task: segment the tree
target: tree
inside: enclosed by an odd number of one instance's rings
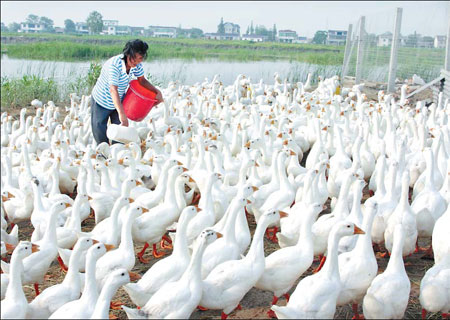
[[[1,32],[8,32],[9,31],[7,26],[2,22],[1,25]]]
[[[86,23],[91,33],[100,33],[103,29],[103,23],[102,16],[99,12],[95,11],[92,11],[88,16]]]
[[[249,28],[248,26],[245,34],[248,35],[249,33]]]
[[[39,23],[42,24],[44,27],[44,31],[47,32],[54,32],[53,24],[54,24],[53,20],[48,18],[44,16],[42,16],[41,18],[40,16]]]
[[[254,34],[253,20],[252,22],[251,20],[250,30],[250,34]]]
[[[319,30],[318,32],[317,30],[312,41],[312,43],[319,44],[324,44],[326,43],[327,33],[328,32],[324,31]]]
[[[222,17],[219,25],[218,26],[217,33],[220,34],[224,34],[225,32],[224,24],[223,19],[223,17]]]
[[[38,24],[39,22],[39,18],[38,16],[33,14],[29,14],[26,20],[27,23],[31,23]]]
[[[201,29],[197,28],[192,28],[191,31],[191,38],[202,38],[203,36],[203,31]]]
[[[11,23],[8,26],[8,30],[11,32],[18,32],[18,31],[20,28],[20,24],[19,24],[15,22]]]
[[[74,33],[76,29],[75,23],[71,19],[67,19],[64,21],[65,29],[65,33]]]
[[[272,40],[275,41],[277,36],[277,31],[276,24],[273,25],[272,36]]]
[[[413,34],[408,35],[406,41],[405,45],[408,47],[417,47],[420,36],[420,34],[417,34],[416,30]]]

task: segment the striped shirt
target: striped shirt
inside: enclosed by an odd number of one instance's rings
[[[119,96],[122,101],[128,88],[130,80],[135,77],[139,77],[144,76],[144,72],[142,63],[137,64],[137,66],[130,69],[129,74],[126,73],[126,68],[125,61],[122,59],[124,54],[120,54],[111,58],[105,62],[102,68],[101,73],[92,91],[92,96],[99,105],[107,109],[114,110],[115,108],[110,91],[110,85],[114,85],[118,87]]]

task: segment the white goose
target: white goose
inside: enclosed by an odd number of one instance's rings
[[[375,277],[367,291],[363,301],[363,311],[365,319],[402,319],[408,303],[410,292],[410,281],[406,273],[403,261],[403,243],[405,238],[405,234],[401,224],[396,224],[394,234],[394,242],[392,252],[387,267],[383,273]]]
[[[322,203],[314,203],[308,205],[304,220],[301,226],[300,235],[297,244],[277,250],[265,258],[265,268],[264,272],[255,285],[256,288],[273,292],[273,296],[272,305],[276,304],[279,298],[283,295],[289,300],[288,292],[294,284],[297,279],[310,267],[313,261],[313,241],[311,229],[313,224],[323,207]],[[274,316],[273,311],[269,311],[268,316]]]
[[[397,206],[387,222],[385,233],[385,246],[388,251],[391,252],[393,248],[393,236],[395,231],[395,227],[398,223],[402,224],[405,234],[405,238],[403,248],[403,256],[406,256],[414,252],[418,234],[417,227],[416,218],[408,202],[409,186],[409,172],[404,170],[402,178],[402,191],[400,200]]]
[[[365,294],[367,289],[377,274],[378,267],[374,252],[372,248],[371,234],[371,229],[374,217],[377,212],[377,202],[370,201],[368,204],[366,201],[366,209],[364,217],[363,226],[364,230],[368,230],[366,233],[358,237],[355,247],[352,251],[342,253],[338,256],[339,266],[339,271],[342,287],[337,300],[337,306],[344,305],[348,303],[352,303],[352,308],[356,319],[359,319],[358,306]]]
[[[266,212],[262,215],[255,231],[252,243],[246,256],[240,260],[233,260],[224,262],[215,267],[203,281],[203,293],[200,305],[209,309],[222,309],[222,319],[224,319],[237,307],[244,296],[256,283],[264,271],[265,262],[264,257],[263,236],[268,225],[275,222],[287,214],[275,210]]]
[[[23,259],[29,256],[34,252],[37,252],[38,248],[37,246],[25,241],[21,241],[13,252],[11,259],[11,266],[10,281],[4,298],[1,302],[0,315],[2,319],[12,318],[21,319],[25,319],[28,308],[28,302],[22,288],[22,275],[24,271]]]
[[[129,294],[131,300],[139,307],[143,307],[156,291],[166,283],[178,280],[186,269],[189,263],[190,255],[187,242],[186,233],[187,226],[189,222],[201,209],[191,206],[187,206],[181,213],[177,226],[176,235],[173,247],[173,252],[169,257],[159,260],[149,268],[137,283],[130,283],[124,286],[125,291]]]
[[[130,275],[130,272],[123,268],[118,268],[120,269],[113,270],[106,276],[105,283],[98,298],[93,312],[90,319],[109,319],[109,310],[112,299],[119,287],[129,282],[133,279],[133,275]]]
[[[221,237],[221,234],[209,229],[205,229],[197,238],[189,265],[179,280],[172,282],[165,283],[159,290],[155,292],[148,302],[139,310],[123,307],[129,318],[142,318],[146,319],[155,317],[159,318],[168,319],[178,318],[183,319],[188,319],[199,304],[202,296],[202,282],[200,272],[203,252],[207,245],[214,242],[216,239]]]
[[[342,286],[340,279],[338,263],[338,243],[340,238],[347,235],[358,234],[364,234],[364,232],[352,223],[345,221],[340,221],[333,226],[328,239],[328,257],[322,269],[317,273],[301,280],[292,294],[290,299],[285,307],[274,305],[271,308],[279,319],[297,319],[301,318],[312,319],[333,319],[336,309],[336,302]]]
[[[132,203],[126,214],[127,216],[121,230],[121,241],[119,246],[117,249],[109,251],[98,260],[96,270],[96,278],[98,287],[102,289],[109,274],[114,270],[120,268],[124,268],[129,271],[135,266],[135,259],[132,235],[132,227],[137,217],[143,213],[147,212],[148,210]]]
[[[29,318],[47,318],[60,307],[66,303],[79,298],[80,292],[80,288],[81,286],[78,273],[79,269],[81,252],[86,250],[94,244],[94,240],[86,237],[81,237],[75,245],[74,250],[69,263],[69,269],[62,283],[50,287],[46,289],[31,302],[28,307],[27,316]]]

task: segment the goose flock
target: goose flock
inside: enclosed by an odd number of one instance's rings
[[[18,121],[5,111],[1,116],[1,318],[108,319],[112,308],[124,310],[128,318],[188,318],[198,310],[218,310],[223,320],[241,305],[242,298],[254,287],[274,295],[266,310],[268,316],[286,319],[334,318],[338,306],[352,305],[355,318],[402,319],[410,300],[411,284],[405,266],[411,255],[433,255],[434,263],[421,280],[419,297],[423,319],[430,312],[439,312],[447,318],[450,309],[450,104],[440,94],[438,104],[427,105],[422,100],[413,105],[406,99],[407,85],[403,85],[399,96],[379,91],[377,100],[369,100],[362,84],[349,88],[343,87],[338,76],[319,80],[318,86],[312,89],[310,81],[291,83],[275,74],[273,83],[254,82],[245,75],[238,75],[233,84],[225,87],[218,76],[190,86],[173,81],[161,89],[165,102],[153,109],[142,122],[132,122],[140,139],[126,144],[96,144],[91,133],[90,96],[70,95],[71,104],[62,110],[51,101],[45,104],[34,99],[30,107],[21,109]],[[63,281],[39,291],[47,281],[50,266],[59,263],[65,274]],[[132,302],[126,306],[113,298],[122,287]],[[142,273],[133,273],[137,260],[150,266]],[[311,275],[305,276],[317,257],[321,264]],[[34,286],[35,296],[25,296],[24,285]],[[380,258],[389,262],[383,271],[379,267]],[[33,231],[26,235],[18,229],[26,226]],[[268,254],[267,241],[277,249]],[[420,248],[419,241],[431,244],[429,248]],[[250,230],[249,221],[256,222],[256,230]]]

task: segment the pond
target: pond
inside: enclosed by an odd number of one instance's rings
[[[267,84],[273,84],[275,71],[283,79],[287,78],[289,82],[306,81],[308,71],[312,73],[314,80],[319,75],[323,77],[328,77],[341,73],[341,66],[327,66],[296,62],[282,61],[233,62],[214,60],[193,60],[172,59],[168,60],[161,60],[147,61],[143,63],[146,76],[149,72],[152,77],[164,86],[173,80],[178,80],[183,84],[192,84],[205,81],[206,77],[210,82],[216,74],[220,74],[220,80],[226,85],[231,85],[240,73],[250,77],[253,83],[257,83],[261,79]],[[68,79],[86,75],[89,69],[90,61],[76,62],[46,61],[36,60],[15,59],[3,54],[1,58],[1,77],[20,78],[25,75],[37,75],[44,78],[53,78],[60,83]]]

